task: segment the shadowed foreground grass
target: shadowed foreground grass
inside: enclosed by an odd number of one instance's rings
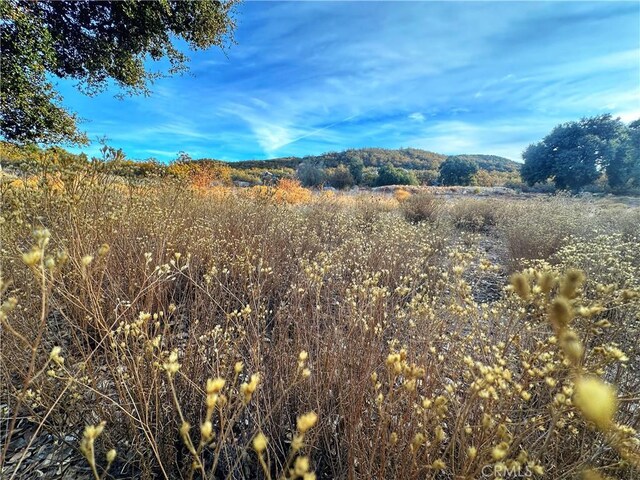
[[[7,454],[16,418],[27,416],[34,425],[61,438],[75,435],[78,461],[88,462],[95,478],[252,478],[471,479],[537,475],[541,478],[635,478],[639,464],[640,381],[637,343],[640,305],[639,210],[564,198],[461,200],[444,201],[420,193],[385,196],[313,194],[291,182],[276,189],[196,189],[172,182],[127,184],[103,173],[88,172],[55,182],[44,176],[2,184],[2,397],[9,399],[2,423]],[[3,462],[7,478],[18,469]]]

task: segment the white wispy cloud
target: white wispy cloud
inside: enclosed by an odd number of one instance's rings
[[[629,110],[622,110],[614,111],[614,115],[619,117],[625,122],[629,122],[634,121],[640,119],[640,104],[637,108]]]
[[[547,133],[547,121],[525,122],[517,118],[503,119],[498,119],[480,124],[454,120],[436,122],[426,126],[410,139],[410,145],[432,150],[450,155],[469,153],[487,153],[504,156],[516,161],[521,161],[521,153],[529,142],[523,140],[533,133],[532,139],[539,139]]]
[[[95,120],[85,125],[91,136],[107,135],[119,147],[140,158],[183,150],[195,155],[232,159],[312,154],[358,146],[414,146],[447,153],[496,153],[516,159],[529,142],[537,141],[557,123],[608,111],[632,118],[640,109],[640,12],[632,4],[585,2],[510,2],[461,4],[457,2],[246,2],[239,12],[238,42],[224,54],[215,50],[192,54],[192,75],[158,80],[151,98],[139,97],[119,102],[104,94],[90,100],[64,85],[66,102],[83,117]]]

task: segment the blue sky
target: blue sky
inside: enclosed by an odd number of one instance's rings
[[[151,157],[170,162],[182,150],[197,158],[205,157],[225,160],[262,159],[294,155],[299,156],[369,146],[390,148],[415,147],[447,154],[480,153],[501,155],[518,161],[525,146],[542,138],[555,124],[609,111],[628,121],[640,117],[640,2],[355,2],[327,1],[323,2],[246,2],[237,9],[236,43],[225,53],[215,49],[191,53],[190,74],[158,80],[152,87],[152,96],[116,99],[114,90],[89,98],[74,90],[72,82],[57,82],[65,104],[85,120],[81,126],[93,140],[101,136],[136,160]],[[94,155],[100,146],[96,142],[82,150]]]

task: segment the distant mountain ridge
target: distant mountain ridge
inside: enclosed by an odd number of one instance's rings
[[[339,152],[330,152],[319,155],[300,157],[284,157],[267,160],[248,160],[233,162],[224,162],[237,169],[250,169],[257,168],[261,169],[296,168],[302,161],[321,162],[325,167],[333,168],[341,164],[348,164],[351,159],[361,158],[365,167],[372,167],[376,168],[389,163],[396,167],[412,170],[438,170],[440,164],[450,156],[420,149],[410,148],[395,149],[373,148],[362,148],[360,149],[350,149]],[[480,168],[488,171],[509,172],[519,172],[521,164],[507,158],[494,155],[474,154],[465,154],[455,156],[457,157],[474,160]]]

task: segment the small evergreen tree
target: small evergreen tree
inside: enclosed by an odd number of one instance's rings
[[[351,157],[347,164],[349,171],[352,177],[355,184],[361,184],[363,178],[364,164],[361,158],[357,157]]]
[[[308,187],[314,187],[322,185],[326,180],[326,174],[323,163],[314,161],[311,159],[305,159],[298,167],[297,172],[297,176],[303,186]]]
[[[478,171],[478,166],[476,162],[472,160],[454,156],[448,158],[440,165],[439,172],[439,180],[442,185],[470,185],[472,178]]]
[[[354,179],[348,167],[344,165],[338,165],[330,174],[327,180],[330,186],[339,189],[345,189],[350,187],[354,185]]]
[[[397,168],[390,164],[386,164],[378,169],[378,176],[376,182],[376,186],[395,185],[417,185],[418,183],[416,176],[411,172],[405,171],[407,170]]]

